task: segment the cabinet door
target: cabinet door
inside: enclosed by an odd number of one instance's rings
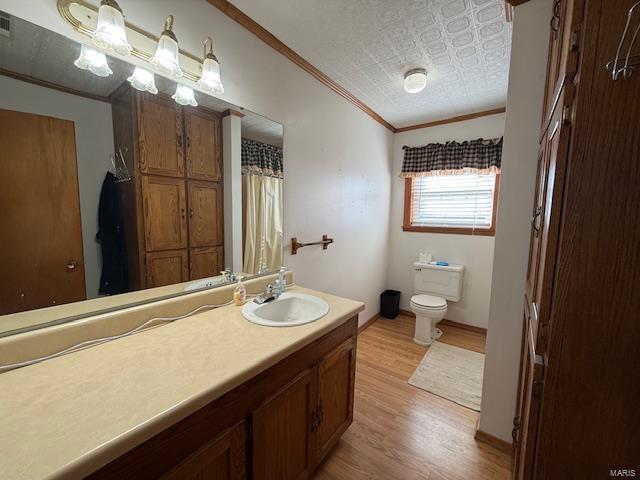
[[[199,247],[219,245],[223,244],[223,231],[224,217],[222,191],[222,187],[221,183],[194,181],[188,181],[189,195],[189,215],[190,243],[190,247]]]
[[[146,252],[183,248],[187,248],[186,192],[184,180],[159,177],[143,176],[141,181],[142,185],[143,206],[145,235],[145,248]]]
[[[318,463],[328,453],[352,422],[353,418],[353,405],[356,353],[355,345],[357,341],[353,338],[347,340],[321,359],[318,370],[318,397],[317,416],[318,430],[317,434],[318,446]]]
[[[188,109],[184,111],[185,125],[186,147],[186,169],[188,178],[215,181],[222,181],[221,123],[219,119],[215,114],[193,109]]]
[[[246,461],[245,454],[246,430],[245,423],[242,422],[231,429],[227,430],[208,442],[178,465],[162,476],[160,480],[242,480],[246,478],[246,472],[245,465]]]
[[[177,177],[184,177],[183,132],[182,108],[171,99],[160,96],[156,96],[145,93],[137,96],[140,172],[145,173]]]
[[[523,347],[521,354],[521,366],[519,392],[518,411],[514,423],[513,436],[515,447],[515,459],[514,478],[518,480],[528,480],[533,478],[533,461],[535,453],[541,402],[541,396],[543,377],[543,364],[542,357],[535,354],[535,348],[533,336],[528,319],[525,315]]]
[[[190,279],[193,280],[209,277],[216,276],[224,269],[224,251],[223,247],[210,247],[206,248],[190,249]]]
[[[566,88],[560,98],[560,103],[555,109],[546,139],[547,145],[544,197],[541,205],[542,209],[538,221],[538,231],[534,233],[538,236],[539,250],[535,278],[530,307],[531,327],[535,340],[536,354],[544,354],[551,327],[549,323],[557,248],[560,232],[560,220],[565,179],[565,175],[571,129],[569,118],[570,106],[564,103],[570,94]]]
[[[188,257],[186,249],[182,250],[146,253],[146,268],[147,288],[151,288],[179,283],[188,281]]]
[[[253,476],[254,480],[289,480],[309,478],[314,457],[315,433],[311,422],[315,417],[314,409],[317,398],[317,368],[306,370],[252,412],[252,424]]]

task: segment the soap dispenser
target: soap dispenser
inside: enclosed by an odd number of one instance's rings
[[[238,275],[237,277],[238,281],[236,286],[234,290],[233,296],[234,304],[237,306],[241,306],[245,303],[246,299],[246,289],[242,281],[242,277]]]

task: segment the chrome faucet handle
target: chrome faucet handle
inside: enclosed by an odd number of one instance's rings
[[[274,284],[268,283],[265,288],[265,292],[269,294],[273,293],[274,286],[272,285]]]

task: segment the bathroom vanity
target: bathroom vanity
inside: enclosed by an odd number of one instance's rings
[[[365,306],[361,303],[294,286],[291,291],[323,298],[330,306],[329,313],[317,321],[301,326],[278,328],[255,325],[241,316],[241,307],[226,306],[137,334],[0,375],[0,391],[12,393],[0,398],[3,427],[0,431],[0,450],[11,463],[0,462],[0,477],[18,480],[22,478],[134,478],[307,479],[352,422],[357,324],[357,315]]]

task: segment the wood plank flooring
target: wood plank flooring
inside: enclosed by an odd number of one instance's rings
[[[415,319],[404,314],[392,320],[379,318],[358,337],[354,416],[353,423],[317,471],[314,480],[372,479],[407,480],[419,479],[440,480],[507,480],[511,474],[511,460],[509,456],[488,445],[474,440],[478,413],[408,384],[408,380],[427,350],[412,341]],[[484,334],[446,325],[442,327],[444,333],[440,341],[484,353]]]

